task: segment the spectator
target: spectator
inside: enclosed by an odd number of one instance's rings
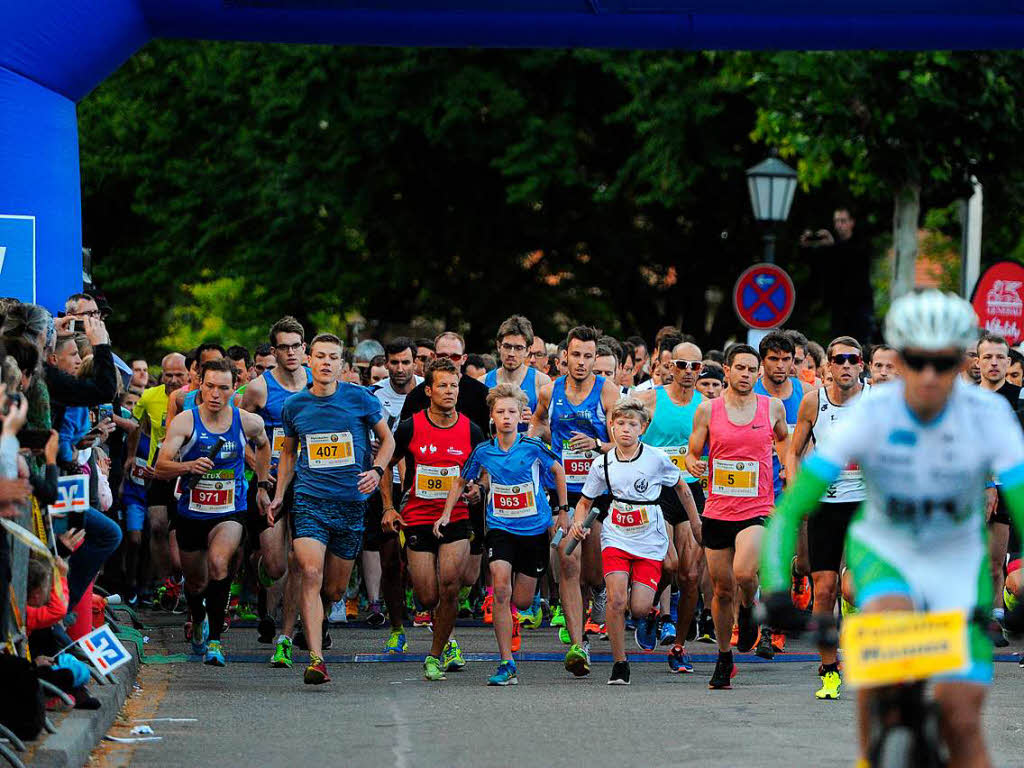
[[[143,359],[136,359],[131,362],[132,374],[130,382],[130,386],[142,390],[148,387],[150,378],[147,361]]]

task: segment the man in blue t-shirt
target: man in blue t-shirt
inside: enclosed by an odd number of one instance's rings
[[[294,477],[293,524],[293,549],[303,575],[300,609],[311,661],[303,676],[306,684],[318,684],[330,681],[322,656],[324,617],[328,606],[339,599],[348,583],[355,560],[361,549],[368,496],[377,488],[394,451],[394,440],[377,398],[363,387],[338,381],[342,367],[342,343],[334,334],[320,334],[311,341],[308,352],[313,381],[309,388],[287,398],[281,412],[284,434],[278,466],[278,481],[268,515],[268,525],[284,504],[285,494]],[[372,457],[369,436],[371,429],[380,443],[376,457]]]

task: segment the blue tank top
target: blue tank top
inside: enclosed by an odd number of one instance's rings
[[[572,404],[566,395],[564,375],[554,381],[549,412],[553,451],[565,465],[563,453],[575,431],[606,442],[608,438],[605,410],[601,399],[604,377],[596,376],[592,389],[585,399],[578,405]],[[577,473],[567,471],[567,490],[577,492],[582,490],[583,481],[572,482],[568,479]]]
[[[196,400],[199,390],[191,390],[185,393],[183,399],[182,412],[195,408],[197,404]]]
[[[206,456],[218,438],[223,437],[225,442],[213,460],[215,469],[201,477],[188,475],[189,488],[183,492],[178,500],[178,515],[193,519],[205,519],[245,511],[247,507],[247,483],[245,477],[245,446],[246,442],[239,409],[232,405],[232,421],[227,430],[221,433],[210,431],[202,421],[198,407],[191,409],[193,417],[193,433],[183,446],[179,454],[183,463]]]
[[[267,370],[262,375],[266,382],[267,392],[266,401],[263,407],[257,409],[257,413],[263,419],[267,436],[272,448],[271,469],[275,469],[278,462],[280,450],[280,442],[283,435],[282,409],[285,401],[296,393],[285,388],[277,381],[272,372]],[[310,368],[305,368],[307,388],[312,382],[312,376]],[[275,442],[275,430],[277,430],[277,439]]]
[[[538,372],[532,367],[527,367],[527,372],[523,380],[520,385],[521,390],[526,394],[530,411],[536,410],[537,402],[536,373]],[[493,388],[498,384],[497,377],[498,368],[490,371],[485,375],[484,382],[488,388]],[[529,426],[529,423],[519,423],[518,432],[526,432]]]
[[[803,384],[798,378],[790,376],[789,380],[792,384],[792,394],[787,398],[781,400],[784,406],[788,428],[791,435],[795,427],[798,417],[800,403],[804,394]],[[773,480],[776,505],[778,504],[780,495],[783,489],[782,482],[779,475],[781,466],[781,461],[773,448]],[[754,386],[753,391],[758,394],[770,396],[759,377]]]

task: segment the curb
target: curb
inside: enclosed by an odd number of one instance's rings
[[[56,734],[46,734],[44,740],[35,742],[36,746],[22,756],[26,765],[41,768],[77,768],[86,764],[91,752],[102,739],[116,719],[129,694],[136,679],[139,667],[138,652],[130,642],[126,647],[131,655],[131,660],[107,678],[107,684],[100,686],[94,683],[88,687],[91,694],[101,701],[102,706],[96,710],[69,710],[58,722],[53,713],[48,714],[58,730]]]

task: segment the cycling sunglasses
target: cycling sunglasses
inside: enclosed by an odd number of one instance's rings
[[[849,363],[853,365],[859,365],[861,362],[861,356],[857,353],[837,353],[831,357],[831,362],[838,365]]]
[[[681,371],[690,370],[695,372],[700,370],[702,366],[702,361],[671,360],[674,367]]]
[[[936,373],[946,373],[960,366],[963,358],[959,355],[925,355],[903,352],[902,355],[904,361],[909,368],[915,371],[921,371],[930,366],[934,369]]]

